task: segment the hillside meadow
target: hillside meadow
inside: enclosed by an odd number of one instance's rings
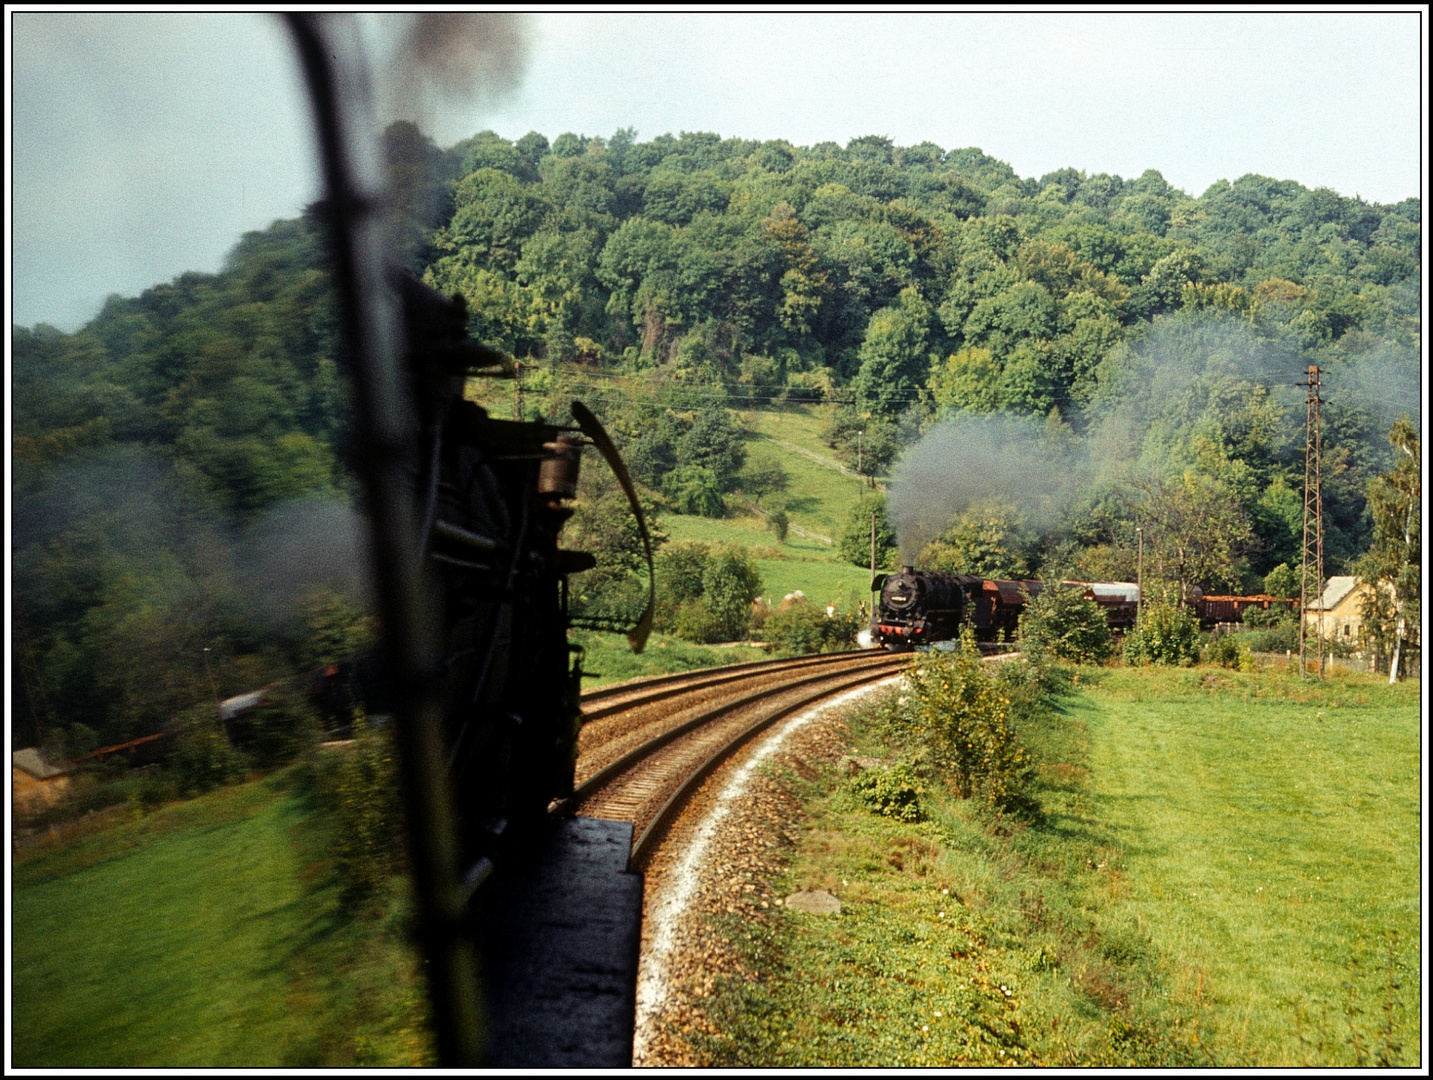
[[[332,864],[332,829],[285,771],[95,826],[60,846],[38,845],[16,855],[13,867],[11,1064],[23,1068],[203,1068],[409,1066],[431,1063],[433,1053],[418,959],[406,944],[409,913],[405,880],[355,918],[342,910]]]

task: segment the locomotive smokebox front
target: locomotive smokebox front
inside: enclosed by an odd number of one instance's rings
[[[919,571],[906,564],[899,574],[890,575],[883,584],[878,611],[873,622],[872,639],[888,648],[903,649],[956,637],[966,610],[966,599],[963,587],[967,579],[961,576]]]

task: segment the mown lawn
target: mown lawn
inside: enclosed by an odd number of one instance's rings
[[[97,832],[51,852],[22,853],[14,865],[12,1059],[18,1067],[97,1068],[307,1067],[364,1064],[411,1065],[431,1060],[417,965],[402,941],[402,899],[396,897],[385,919],[341,917],[322,844],[322,827],[309,822],[307,806],[281,775],[224,789]]]
[[[1232,1063],[1256,1065],[1354,1064],[1360,1038],[1374,1060],[1389,1039],[1416,1056],[1418,1038],[1421,883],[1419,682],[1390,688],[1372,677],[1339,677],[1319,686],[1276,674],[1248,674],[1200,669],[1191,672],[1109,671],[1072,711],[1091,728],[1090,791],[1093,812],[1112,830],[1124,852],[1121,906],[1141,925],[1174,969],[1202,979],[1212,1006],[1212,1052]]]
[[[759,1066],[1030,1065],[1130,1067],[1418,1065],[1421,1028],[1419,688],[1354,675],[1309,685],[1276,670],[1247,674],[1203,669],[1081,669],[1081,685],[1055,715],[1024,730],[1037,767],[1034,790],[1044,813],[1026,820],[993,816],[927,777],[921,797],[927,821],[908,823],[873,814],[838,769],[787,777],[806,805],[806,822],[777,891],[828,887],[844,904],[836,918],[750,908],[724,926],[762,978],[725,981],[707,1004],[719,1033],[692,1036],[714,1064]],[[873,708],[849,719],[851,752],[890,761],[922,759],[918,747]]]

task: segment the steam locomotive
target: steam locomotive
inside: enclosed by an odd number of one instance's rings
[[[572,790],[580,716],[581,649],[569,643],[568,576],[594,567],[593,556],[560,547],[584,448],[594,448],[611,467],[632,508],[647,555],[646,610],[622,625],[585,625],[625,632],[639,652],[651,628],[655,602],[650,539],[631,480],[602,424],[580,402],[572,402],[573,424],[524,422],[494,418],[464,394],[470,377],[513,377],[511,359],[469,337],[465,302],[439,294],[398,267],[400,252],[376,125],[376,103],[356,21],[335,14],[305,12],[285,16],[310,93],[325,191],[319,208],[327,219],[342,344],[353,392],[358,474],[371,531],[382,642],[381,681],[389,693],[405,798],[417,938],[423,949],[439,1063],[447,1067],[616,1067],[630,1064],[643,881],[626,866],[631,826],[594,819],[553,816],[551,806]]]
[[[1040,580],[991,580],[975,576],[916,570],[907,564],[899,573],[877,576],[872,587],[881,593],[870,627],[872,643],[896,652],[957,638],[963,625],[970,623],[979,642],[1016,639],[1019,620],[1027,598],[1035,598],[1043,589]],[[1105,612],[1112,632],[1122,633],[1133,627],[1137,611],[1138,587],[1131,583],[1091,583],[1067,581],[1060,584],[1082,590],[1086,598],[1094,600]]]

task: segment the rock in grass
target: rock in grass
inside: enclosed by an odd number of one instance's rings
[[[841,906],[839,899],[826,890],[799,891],[786,898],[784,906],[790,909],[813,914],[840,914]]]

